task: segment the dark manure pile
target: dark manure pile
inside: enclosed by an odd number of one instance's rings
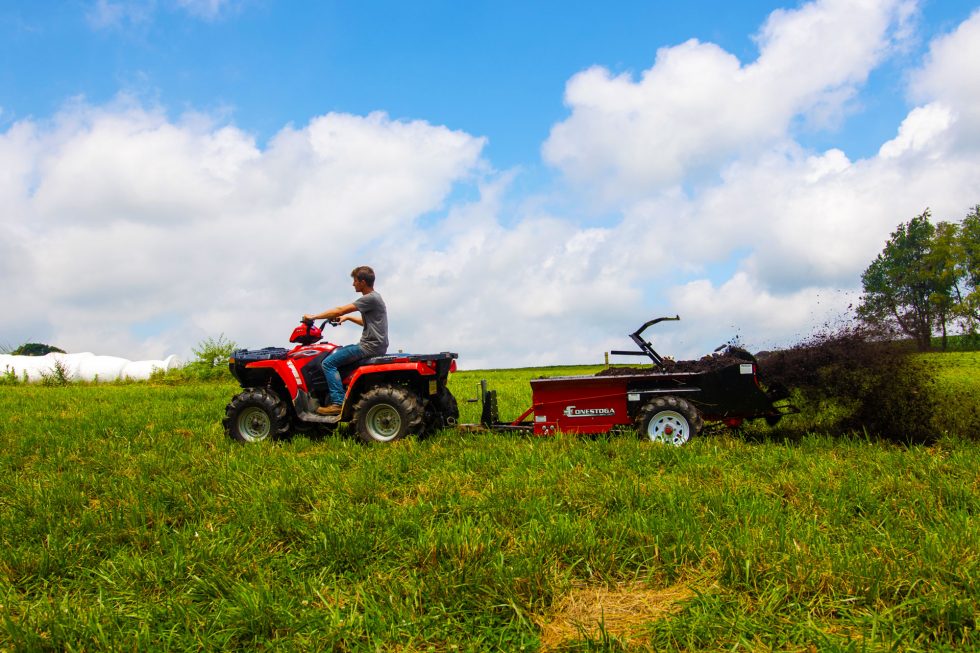
[[[676,361],[672,359],[664,359],[665,368],[667,373],[690,373],[709,372],[736,364],[755,361],[755,357],[745,350],[738,347],[729,345],[717,353],[708,355],[696,360],[686,360]],[[654,374],[662,373],[659,369],[649,366],[640,368],[636,367],[617,367],[609,368],[599,371],[595,376],[616,376]]]

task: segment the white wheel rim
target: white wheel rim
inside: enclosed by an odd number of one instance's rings
[[[250,442],[257,442],[265,439],[271,434],[271,419],[266,411],[257,407],[253,406],[247,408],[240,413],[238,420],[238,429],[243,438]]]
[[[651,418],[647,430],[647,435],[651,441],[680,446],[688,441],[691,434],[689,422],[683,415],[675,411],[659,411]]]
[[[366,429],[372,439],[383,442],[392,440],[397,436],[401,429],[402,421],[400,414],[394,407],[386,404],[380,404],[372,407],[368,410],[365,421]]]

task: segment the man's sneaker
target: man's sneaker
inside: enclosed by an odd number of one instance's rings
[[[341,405],[331,404],[332,405],[322,406],[316,409],[317,414],[327,416],[333,416],[340,415],[342,411]]]

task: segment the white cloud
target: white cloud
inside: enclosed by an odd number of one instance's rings
[[[743,272],[739,272],[718,286],[705,279],[690,282],[674,288],[670,292],[672,305],[683,318],[682,336],[669,332],[663,340],[666,345],[692,356],[705,353],[703,349],[683,349],[685,345],[705,342],[714,335],[719,346],[726,341],[718,335],[738,338],[753,351],[782,346],[801,340],[815,329],[825,324],[829,316],[844,315],[857,297],[856,293],[838,290],[809,287],[791,292],[777,294],[757,285],[752,276]]]
[[[595,67],[573,77],[567,85],[565,100],[572,112],[569,118],[555,126],[543,148],[545,160],[561,169],[575,183],[597,188],[607,200],[635,199],[717,167],[730,160],[763,151],[786,138],[793,120],[801,116],[820,125],[840,120],[844,107],[868,74],[894,47],[910,16],[910,3],[899,0],[818,0],[791,11],[775,10],[757,35],[760,53],[756,61],[746,66],[714,44],[692,41],[658,50],[655,63],[636,80],[629,74],[613,76],[604,68]]]
[[[218,127],[193,121],[189,124],[173,124],[159,111],[146,110],[127,101],[107,109],[73,106],[58,117],[54,129],[40,137],[43,151],[36,163],[37,186],[32,195],[32,202],[40,219],[53,222],[84,223],[131,221],[154,223],[193,220],[197,212],[220,213],[222,208],[235,201],[235,182],[244,167],[261,156],[250,137],[231,127]]]
[[[879,155],[882,159],[895,158],[904,154],[919,152],[929,149],[935,151],[933,146],[935,139],[947,133],[954,120],[952,113],[949,108],[938,102],[934,102],[922,107],[918,107],[911,111],[901,125],[897,137],[880,146]]]
[[[411,225],[421,214],[439,208],[454,184],[478,172],[483,140],[422,122],[393,121],[380,112],[363,118],[334,113],[319,117],[302,129],[285,129],[262,150],[248,134],[229,126],[208,124],[197,117],[172,123],[160,113],[124,102],[105,109],[74,104],[48,125],[21,121],[0,136],[0,162],[8,163],[0,174],[0,203],[13,209],[3,217],[4,272],[13,275],[0,300],[19,309],[0,317],[0,329],[17,329],[13,314],[43,315],[43,335],[67,348],[149,358],[175,352],[149,351],[134,329],[154,332],[154,320],[183,337],[196,330],[199,336],[191,343],[168,340],[182,355],[198,338],[222,332],[254,344],[274,339],[303,312],[350,295],[346,275],[369,245]],[[323,290],[339,282],[343,293],[323,297]],[[164,336],[154,346],[168,346]]]
[[[809,325],[846,306],[860,289],[860,275],[896,225],[930,206],[939,219],[958,219],[980,198],[980,158],[973,140],[980,134],[980,123],[961,117],[978,107],[974,81],[980,78],[980,56],[975,57],[980,11],[951,34],[933,43],[927,63],[913,77],[913,90],[927,103],[912,109],[893,139],[882,145],[878,156],[852,161],[839,149],[810,153],[792,140],[791,125],[800,118],[816,123],[846,117],[846,102],[890,51],[910,37],[915,4],[900,2],[811,2],[791,11],[774,11],[758,34],[760,57],[746,66],[716,46],[693,41],[659,51],[656,63],[637,80],[593,67],[570,80],[565,97],[572,115],[554,128],[544,150],[545,158],[586,190],[597,190],[624,214],[622,222],[608,230],[609,259],[622,262],[622,274],[631,286],[660,288],[661,313],[680,313],[685,318],[683,334],[666,340],[683,351],[729,325],[756,347],[789,342]],[[693,189],[681,193],[674,184],[684,181]]]
[[[601,361],[603,346],[635,327],[630,321],[642,293],[622,282],[618,263],[605,258],[606,229],[581,230],[571,223],[546,214],[530,213],[511,227],[501,225],[502,199],[508,190],[509,178],[505,176],[482,186],[479,200],[452,208],[446,220],[427,232],[411,231],[396,234],[377,250],[378,264],[389,272],[382,287],[392,318],[392,345],[406,350],[447,349],[464,353],[461,364],[468,368]]]
[[[20,121],[0,134],[0,274],[0,303],[17,308],[0,314],[0,342],[48,341],[68,349],[141,358],[186,355],[197,340],[221,333],[252,347],[281,344],[299,315],[350,300],[349,270],[357,264],[373,264],[389,308],[394,349],[459,351],[464,368],[600,361],[603,350],[630,348],[626,335],[649,318],[679,313],[683,319],[650,333],[662,354],[696,356],[737,334],[752,348],[787,344],[853,301],[860,274],[898,223],[930,206],[938,219],[957,219],[980,199],[980,121],[974,117],[977,58],[970,58],[979,14],[931,45],[929,57],[911,77],[916,104],[875,156],[852,160],[840,149],[810,152],[792,140],[791,125],[803,118],[816,125],[846,117],[848,100],[907,31],[912,4],[823,1],[772,14],[759,33],[760,58],[746,66],[715,45],[693,41],[663,50],[639,80],[593,68],[573,77],[567,87],[571,116],[554,128],[544,152],[568,176],[604,193],[615,216],[597,226],[563,216],[541,197],[515,198],[519,171],[497,172],[481,158],[485,139],[421,121],[394,121],[384,114],[318,116],[302,127],[285,127],[264,146],[235,126],[197,114],[171,119],[162,111],[124,99],[102,108],[75,102],[50,121]],[[357,330],[340,328],[327,336],[349,343]],[[460,184],[480,195],[467,203],[456,199]]]
[[[973,150],[980,148],[980,8],[952,32],[933,41],[924,65],[912,75],[911,94],[913,98],[930,106],[943,106],[953,110],[958,124],[955,129],[957,148]]]

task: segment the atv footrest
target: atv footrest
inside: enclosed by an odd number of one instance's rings
[[[298,418],[305,422],[311,422],[329,424],[336,424],[342,419],[342,415],[320,415],[314,412],[302,412],[297,414]]]

